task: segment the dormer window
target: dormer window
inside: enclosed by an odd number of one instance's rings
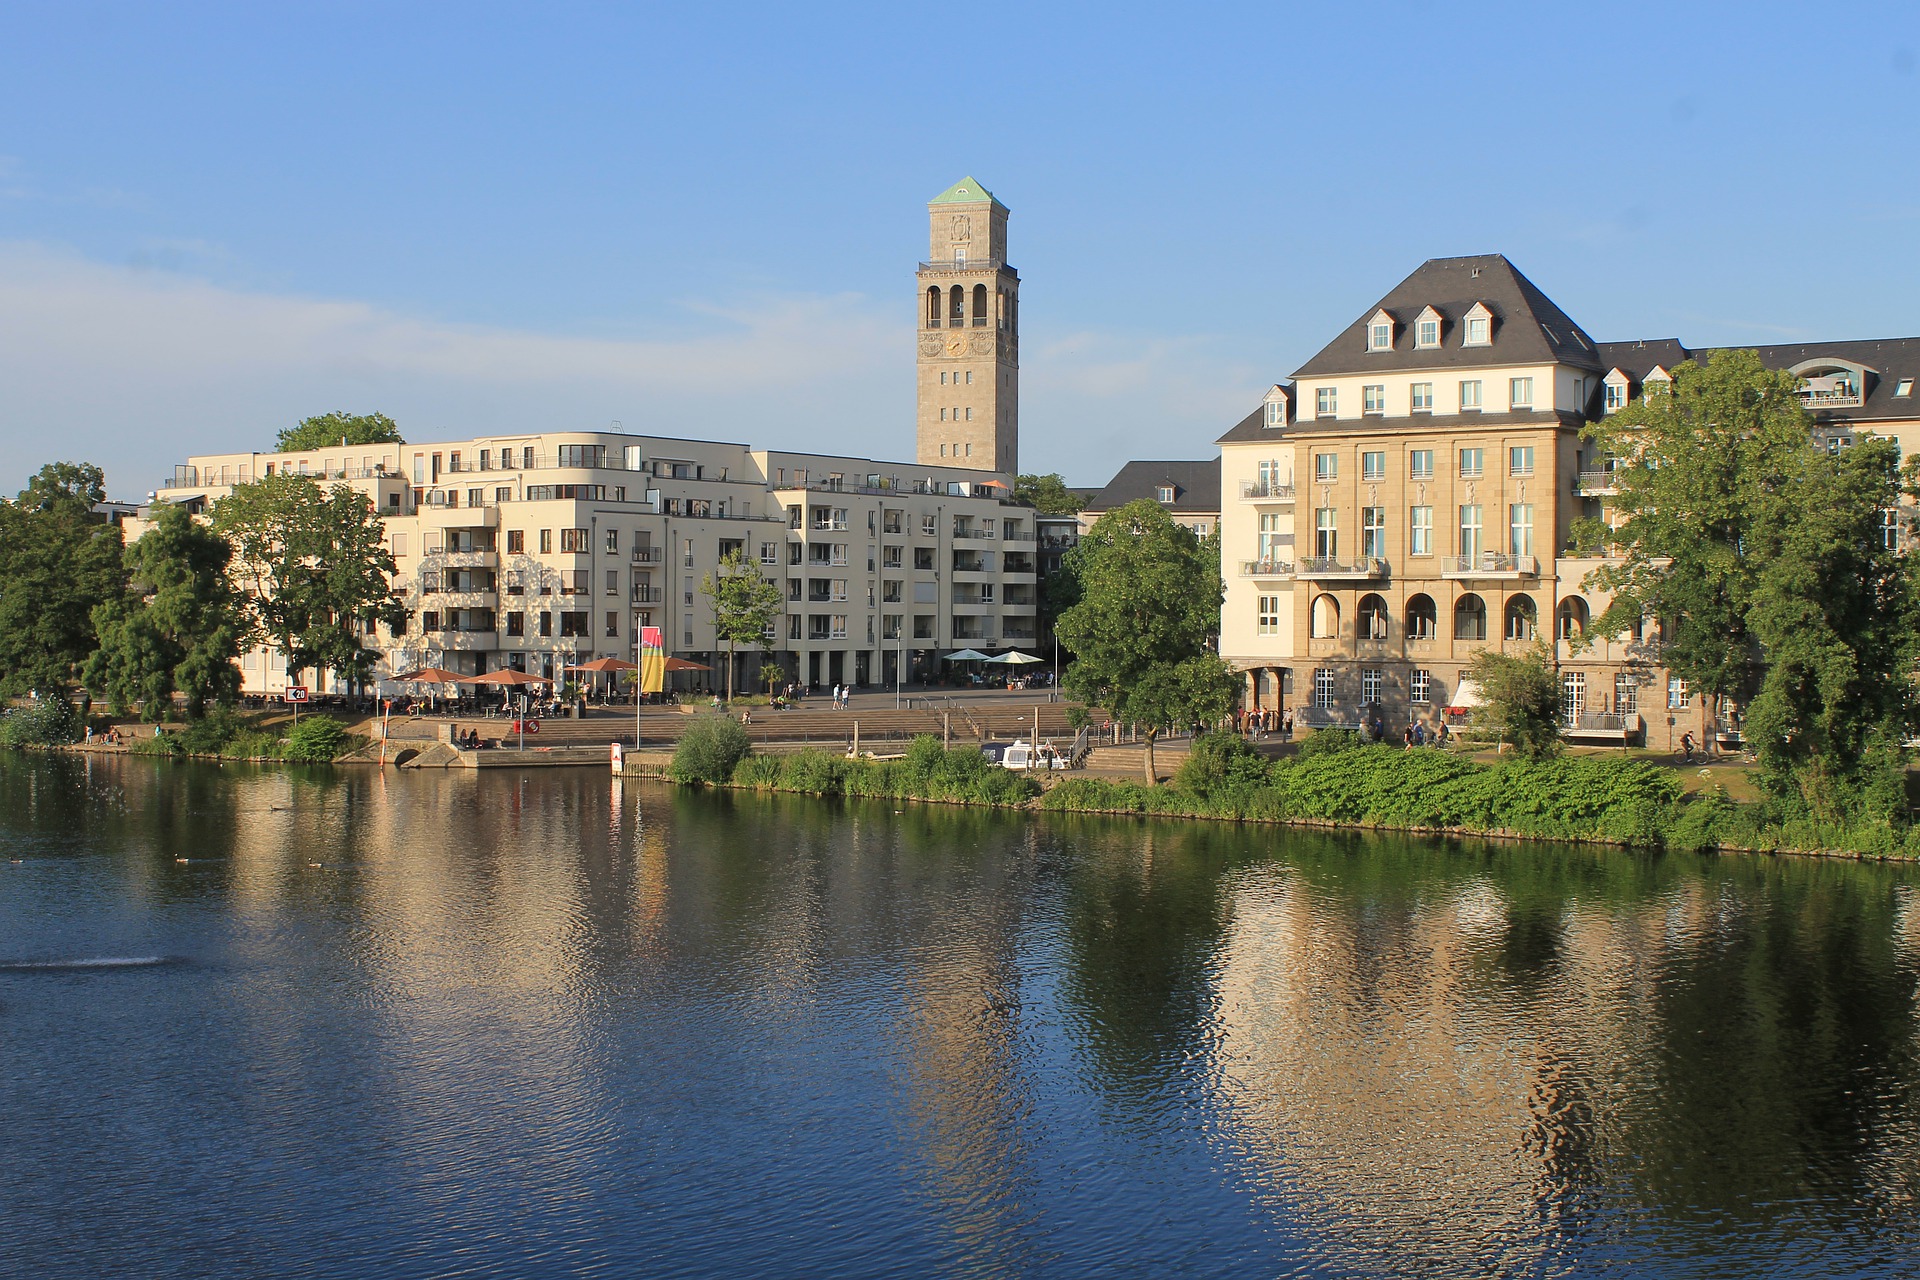
[[[1630,382],[1622,370],[1615,368],[1608,372],[1603,382],[1603,412],[1610,415],[1626,407],[1629,399]]]
[[[1671,376],[1662,366],[1655,366],[1646,376],[1643,381],[1643,392],[1648,396],[1658,393],[1665,393],[1671,390]]]
[[[1422,349],[1435,348],[1440,345],[1441,319],[1438,312],[1428,306],[1415,321],[1415,346]]]
[[[1265,399],[1264,410],[1264,424],[1267,429],[1277,429],[1286,426],[1288,409],[1288,396],[1283,388],[1276,386],[1270,390]]]
[[[1175,491],[1172,486],[1160,486],[1157,491],[1157,500],[1163,504],[1170,504],[1174,501]]]
[[[1371,352],[1389,351],[1393,349],[1395,324],[1392,317],[1384,311],[1377,312],[1369,321],[1367,328],[1367,350]]]
[[[1463,346],[1481,346],[1490,345],[1492,312],[1482,303],[1477,303],[1467,313],[1464,324]]]

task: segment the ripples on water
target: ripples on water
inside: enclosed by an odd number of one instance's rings
[[[1920,968],[1920,876],[1906,869],[1351,838],[1192,824],[1017,820],[961,811],[613,788],[602,773],[347,776],[0,757],[0,1273],[37,1276],[1028,1275],[1914,1275],[1920,1240],[1915,984]]]

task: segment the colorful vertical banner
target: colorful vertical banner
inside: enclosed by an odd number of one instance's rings
[[[640,674],[640,689],[642,693],[659,693],[664,692],[665,658],[662,628],[646,625],[641,632]]]

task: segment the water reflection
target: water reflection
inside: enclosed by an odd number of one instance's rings
[[[1920,1090],[1914,1009],[1920,969],[1920,876],[1856,864],[1693,859],[1276,832],[1210,825],[1016,820],[971,811],[674,792],[581,770],[510,776],[354,775],[8,757],[0,770],[0,897],[0,1160],[15,1176],[0,1267],[57,1275],[274,1270],[349,1275],[577,1273],[1101,1274],[1124,1269],[1223,1274],[1562,1274],[1638,1265],[1715,1275],[1790,1270],[1896,1274],[1920,1221]],[[183,961],[141,970],[21,970],[8,965],[152,954]],[[85,1081],[96,1106],[78,1110],[64,1081]]]

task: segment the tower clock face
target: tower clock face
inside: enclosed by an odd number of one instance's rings
[[[966,345],[965,341],[962,337],[956,336],[949,339],[947,343],[947,350],[950,355],[959,355],[963,353]]]

